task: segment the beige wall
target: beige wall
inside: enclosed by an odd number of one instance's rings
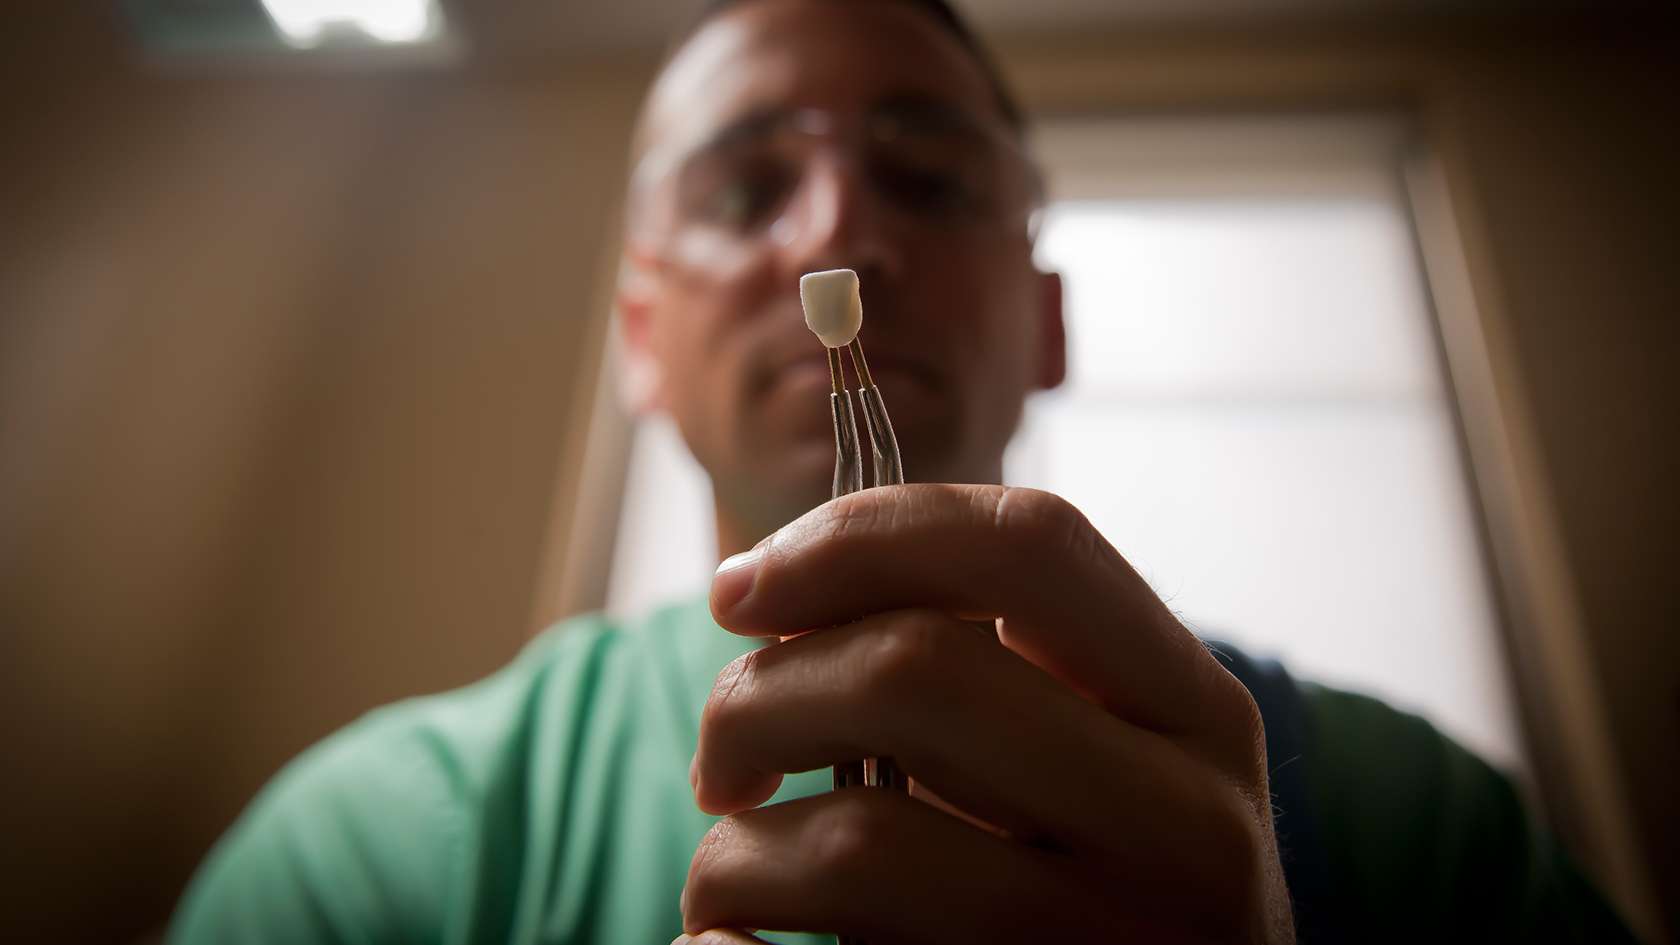
[[[6,138],[0,252],[0,710],[8,785],[1,805],[4,879],[25,911],[5,917],[4,937],[119,939],[160,922],[193,863],[264,778],[302,746],[378,702],[474,679],[507,658],[526,636],[545,545],[566,538],[566,497],[580,457],[577,392],[589,386],[603,247],[640,68],[529,63],[500,71],[188,76],[101,70],[47,49],[19,59],[39,74],[0,95]],[[1674,446],[1653,405],[1674,401],[1675,281],[1671,244],[1673,144],[1657,119],[1674,76],[1636,43],[1572,35],[1515,40],[1356,30],[1011,42],[1008,59],[1035,107],[1057,109],[1263,108],[1387,104],[1416,110],[1448,154],[1457,198],[1474,208],[1476,271],[1499,303],[1528,411],[1609,714],[1647,858],[1670,902],[1677,901],[1676,741],[1680,665],[1665,577],[1675,553]]]
[[[160,75],[140,71],[93,77],[78,69],[6,101],[6,220],[0,242],[0,692],[4,692],[4,939],[121,940],[159,922],[201,853],[278,764],[323,734],[382,701],[465,683],[504,663],[526,638],[536,570],[558,481],[580,461],[568,433],[581,373],[594,371],[591,308],[637,82],[607,67],[524,74]]]

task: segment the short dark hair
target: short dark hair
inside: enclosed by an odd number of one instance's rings
[[[903,4],[928,16],[959,44],[977,64],[991,91],[996,104],[1005,120],[1012,130],[1019,132],[1024,128],[1023,113],[994,58],[963,18],[946,0],[891,0]],[[673,54],[714,17],[740,4],[746,0],[704,0],[699,11],[685,30],[680,33],[672,47]],[[832,0],[832,2],[855,2],[855,0]]]

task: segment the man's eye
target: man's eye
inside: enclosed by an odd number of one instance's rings
[[[734,229],[747,229],[764,222],[785,196],[788,186],[788,175],[779,168],[764,165],[736,167],[717,180],[699,211],[710,222]]]
[[[983,198],[959,171],[951,168],[893,160],[876,160],[870,167],[871,178],[883,196],[900,209],[931,218],[957,218],[977,212]]]

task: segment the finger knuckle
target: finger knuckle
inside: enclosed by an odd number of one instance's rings
[[[949,671],[952,649],[958,642],[947,619],[928,611],[909,611],[872,636],[865,647],[863,674],[875,698],[890,701],[900,699],[904,694],[918,692],[939,673]]]
[[[888,800],[875,792],[862,789],[846,789],[833,794],[833,801],[811,819],[806,847],[821,874],[839,879],[860,875],[879,864],[880,851],[891,836],[889,818],[881,801]]]
[[[1239,719],[1236,729],[1244,738],[1245,759],[1251,763],[1250,773],[1263,775],[1267,761],[1266,725],[1258,704],[1246,688],[1241,687],[1241,692],[1237,695],[1236,708]]]
[[[1238,916],[1248,913],[1244,906],[1258,891],[1257,881],[1264,846],[1255,812],[1244,790],[1223,790],[1218,792],[1201,819],[1201,861],[1196,867],[1202,876],[1202,889],[1207,893],[1208,901],[1230,904],[1229,915]]]
[[[1264,717],[1251,692],[1231,674],[1220,669],[1211,686],[1210,700],[1222,722],[1218,730],[1219,750],[1228,768],[1240,776],[1247,778],[1263,771],[1266,757],[1266,729]]]
[[[1080,510],[1065,499],[1053,493],[1022,487],[1011,487],[998,492],[993,514],[993,525],[1006,535],[1011,543],[1030,553],[1075,551],[1087,554],[1097,546],[1097,533]]]
[[[1258,859],[1260,845],[1254,811],[1246,791],[1233,791],[1226,795],[1220,807],[1220,815],[1213,818],[1215,846],[1221,860],[1229,864],[1244,880],[1253,873],[1251,867]]]
[[[725,883],[728,874],[727,865],[739,824],[734,817],[726,817],[714,824],[701,839],[692,858],[685,888],[688,903],[691,909],[712,901]]]
[[[817,526],[824,542],[843,542],[850,538],[875,533],[885,528],[890,528],[899,508],[892,491],[872,489],[844,496],[826,506],[827,514],[822,516]]]
[[[716,739],[733,727],[746,708],[757,672],[759,659],[763,651],[755,650],[733,660],[721,670],[702,710],[700,730],[701,742],[705,743]]]

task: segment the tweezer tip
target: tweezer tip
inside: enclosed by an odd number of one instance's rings
[[[827,355],[830,372],[833,393],[837,395],[845,394],[846,386],[842,362],[838,350],[834,348],[825,348]]]
[[[860,380],[860,387],[865,388],[874,386],[859,338],[854,337],[847,347]]]

